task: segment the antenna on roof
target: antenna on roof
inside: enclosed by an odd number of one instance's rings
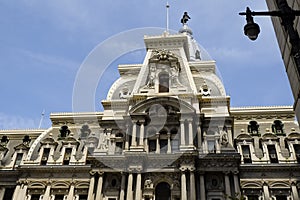
[[[43,119],[45,114],[45,109],[43,109],[41,116],[41,117],[38,129],[40,129],[42,124]]]
[[[169,32],[169,10],[170,6],[169,5],[168,0],[167,0],[166,7],[166,32]]]

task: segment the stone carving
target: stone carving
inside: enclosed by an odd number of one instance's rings
[[[149,60],[149,71],[146,85],[142,88],[147,89],[154,89],[156,84],[158,84],[160,80],[159,81],[160,74],[165,73],[163,74],[168,74],[167,82],[168,81],[170,81],[166,84],[174,88],[183,87],[179,80],[179,75],[181,71],[181,68],[177,57],[171,52],[167,50],[155,50],[153,55]]]
[[[220,142],[222,146],[227,147],[227,146],[229,142],[228,138],[228,134],[226,130],[221,130],[220,133],[220,139],[221,141]]]
[[[107,150],[108,148],[108,144],[109,136],[107,134],[107,130],[105,129],[102,134],[100,132],[99,143],[99,149],[102,150]]]
[[[153,64],[151,64],[149,69],[149,73],[147,87],[150,88],[154,88],[154,83],[155,85],[154,81],[156,76],[156,66]]]
[[[131,93],[127,87],[126,86],[120,90],[119,94],[119,98],[122,99],[126,99]]]
[[[179,79],[179,76],[180,68],[178,64],[177,63],[175,64],[170,66],[170,70],[171,74],[170,72],[171,82],[171,86],[175,87],[182,86],[181,82],[180,84],[178,77]]]
[[[205,82],[204,83],[201,87],[200,90],[200,94],[202,94],[204,96],[210,96],[211,94],[211,90]]]
[[[151,179],[149,178],[147,179],[146,179],[144,184],[144,188],[153,188],[153,183]]]

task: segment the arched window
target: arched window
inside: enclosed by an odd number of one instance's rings
[[[169,92],[169,74],[165,73],[161,73],[159,76],[159,92],[161,93],[165,92]]]
[[[275,120],[272,125],[272,131],[276,134],[284,134],[283,130],[284,124],[279,120]]]
[[[248,127],[248,132],[252,134],[253,135],[258,135],[259,133],[259,124],[255,121],[250,121]]]

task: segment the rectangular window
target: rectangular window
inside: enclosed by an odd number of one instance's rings
[[[247,195],[248,200],[259,200],[259,196],[257,195]]]
[[[39,200],[40,198],[40,194],[32,194],[30,200]]]
[[[276,195],[275,198],[276,196],[276,200],[287,200],[287,196],[283,195]]]
[[[160,153],[167,153],[167,150],[168,140],[164,140],[162,139],[158,142],[160,142]]]
[[[172,147],[172,151],[175,152],[179,150],[179,141],[175,139],[174,138],[171,142]]]
[[[155,152],[156,150],[156,140],[149,140],[149,152]]]
[[[215,141],[214,140],[208,141],[210,140],[207,141],[208,147],[208,152],[211,153],[215,153]]]
[[[268,150],[269,154],[269,158],[271,163],[278,163],[278,160],[276,150],[275,145],[267,145]]]
[[[65,152],[63,163],[65,165],[69,165],[69,163],[71,158],[72,148],[67,148],[66,147]]]
[[[295,155],[298,163],[300,163],[300,144],[294,144],[293,146],[295,151]]]
[[[87,200],[88,199],[88,195],[79,195],[79,200]]]
[[[64,200],[64,195],[55,195],[55,200]]]
[[[23,157],[23,153],[17,153],[15,164],[16,166],[20,165]]]
[[[41,165],[46,165],[50,152],[50,148],[44,148],[42,157],[41,161]]]
[[[116,148],[115,153],[118,154],[122,154],[123,150],[123,142],[116,142]]]
[[[252,163],[251,155],[250,153],[250,149],[249,145],[241,145],[243,158],[245,164],[246,163]]]

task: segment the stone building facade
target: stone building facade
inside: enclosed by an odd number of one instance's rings
[[[252,107],[236,108],[230,107],[230,100],[221,81],[217,75],[215,61],[203,59],[201,50],[192,35],[191,30],[185,23],[178,34],[163,33],[157,36],[145,36],[144,40],[147,51],[143,64],[119,65],[120,78],[111,86],[106,99],[102,101],[104,112],[76,113],[54,113],[50,115],[52,126],[46,130],[0,130],[0,199],[27,200],[185,200],[225,200],[228,196],[243,195],[249,200],[291,199],[298,200],[300,184],[300,131],[295,121],[295,115],[291,106],[271,107]]]

